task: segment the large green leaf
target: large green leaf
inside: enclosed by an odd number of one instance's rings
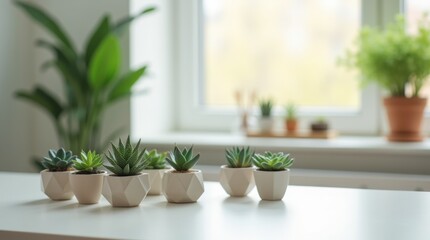
[[[112,102],[124,96],[128,96],[131,92],[131,90],[134,85],[140,78],[142,76],[146,73],[147,66],[145,66],[137,70],[133,71],[132,71],[125,75],[117,82],[109,95],[108,100],[110,102]]]
[[[113,80],[116,76],[120,69],[121,65],[121,53],[120,44],[118,38],[112,34],[109,34],[103,41],[96,51],[90,62],[89,69],[88,77],[91,85],[94,90],[99,90],[109,85]]]
[[[63,110],[63,108],[55,97],[46,90],[39,86],[38,86],[31,92],[20,91],[16,92],[16,96],[27,100],[47,111],[55,119],[59,119],[60,116]]]
[[[20,7],[30,16],[37,22],[44,27],[60,40],[63,44],[72,50],[74,49],[74,48],[69,38],[56,21],[50,16],[42,10],[34,5],[26,2],[20,1],[15,1],[15,2],[19,8]]]
[[[120,20],[113,28],[113,31],[118,34],[122,33],[122,32],[131,22],[140,17],[148,13],[152,12],[156,10],[156,8],[151,6],[144,9],[144,10],[137,14],[133,16],[130,16]]]
[[[85,61],[87,65],[88,66],[90,62],[93,55],[103,40],[110,32],[110,19],[109,15],[105,15],[97,27],[89,38],[87,44],[86,43]]]

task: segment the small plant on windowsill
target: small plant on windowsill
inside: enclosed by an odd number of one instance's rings
[[[148,191],[148,195],[161,195],[162,178],[164,174],[165,171],[167,170],[166,165],[166,160],[167,154],[166,152],[160,153],[158,153],[156,149],[154,149],[149,151],[145,151],[144,156],[143,154],[144,164],[144,168],[141,172],[149,174],[150,183],[151,187],[149,193]]]
[[[261,99],[259,102],[260,115],[259,122],[259,127],[261,132],[267,133],[272,131],[273,130],[274,120],[272,116],[272,111],[274,104],[273,100],[271,99]]]
[[[291,167],[294,161],[290,154],[286,154],[282,152],[276,153],[266,152],[262,154],[255,154],[252,159],[253,163],[257,168],[254,173],[255,181],[259,195],[262,200],[280,200],[284,197],[289,181],[289,167]]]
[[[138,206],[146,196],[150,189],[149,176],[147,173],[140,173],[144,168],[143,156],[146,150],[139,150],[140,143],[140,139],[134,147],[130,142],[130,137],[128,137],[124,146],[120,138],[118,145],[111,144],[113,152],[109,151],[106,157],[110,165],[103,165],[114,174],[105,176],[102,193],[105,198],[115,207],[131,207]]]
[[[193,146],[188,149],[186,147],[181,151],[176,145],[173,151],[169,153],[169,155],[165,160],[175,169],[165,172],[162,181],[162,191],[168,202],[177,203],[183,203],[196,202],[204,192],[203,176],[201,170],[191,168],[199,161],[200,154],[193,155]],[[189,184],[182,184],[187,183]]]
[[[252,158],[255,153],[248,147],[234,147],[226,149],[225,156],[227,161],[227,165],[221,166],[220,177],[220,182],[225,191],[230,195],[236,197],[240,197],[245,196],[254,188],[255,184],[253,176]]]
[[[289,133],[290,132],[293,133],[297,131],[298,127],[297,107],[294,103],[289,103],[285,108],[286,113],[285,122],[285,127]]]
[[[363,28],[356,40],[356,51],[347,51],[346,55],[340,62],[348,67],[358,69],[364,77],[361,78],[363,86],[373,82],[389,93],[388,97],[384,98],[384,104],[387,111],[390,132],[387,137],[392,141],[422,141],[423,137],[421,125],[422,125],[427,99],[419,96],[420,91],[430,74],[430,21],[426,14],[419,24],[417,34],[411,34],[407,32],[407,26],[404,17],[400,15],[395,22],[389,25],[383,30],[367,27]],[[411,90],[408,94],[408,88]]]
[[[51,149],[48,153],[48,157],[44,157],[41,163],[46,169],[41,171],[42,185],[42,190],[50,199],[55,200],[70,200],[73,196],[73,190],[72,192],[69,179],[69,175],[72,170],[73,161],[76,157],[71,151],[67,151],[61,148],[56,151]],[[51,184],[53,180],[56,183]]]
[[[311,131],[316,132],[321,132],[328,131],[329,127],[329,125],[325,117],[321,116],[315,119],[315,120],[311,122]]]
[[[74,193],[80,204],[93,204],[98,203],[101,195],[103,181],[106,171],[100,170],[98,169],[103,166],[103,157],[95,151],[81,151],[80,157],[73,161],[73,166],[77,171],[71,174],[70,175],[70,181],[72,189]]]

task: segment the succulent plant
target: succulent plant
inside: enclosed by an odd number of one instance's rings
[[[251,167],[252,165],[252,158],[254,154],[254,151],[251,151],[249,147],[241,147],[243,148],[237,147],[233,147],[229,149],[226,149],[226,151],[225,155],[228,163],[228,167],[233,168],[242,168]]]
[[[146,150],[139,151],[140,139],[134,148],[130,142],[130,137],[128,136],[125,146],[122,142],[120,138],[119,141],[118,146],[116,146],[111,142],[113,154],[110,150],[106,156],[108,161],[112,165],[103,165],[113,173],[118,176],[127,176],[136,175],[140,173],[144,169],[144,165],[143,156]]]
[[[160,153],[158,153],[156,149],[154,149],[150,151],[145,151],[144,156],[143,154],[144,164],[144,169],[165,169],[166,167],[166,160],[167,154],[166,152]]]
[[[290,103],[285,107],[286,113],[286,119],[288,120],[292,120],[297,119],[297,106],[295,104],[291,103]]]
[[[70,151],[66,151],[62,148],[61,148],[56,151],[52,149],[48,151],[48,157],[44,157],[44,158],[41,163],[44,167],[50,171],[66,171],[70,169],[73,164],[73,160],[75,160],[76,156]]]
[[[261,110],[261,116],[264,117],[269,117],[271,116],[271,112],[273,107],[273,101],[270,99],[264,100],[266,99],[261,99],[259,102],[260,112]]]
[[[185,147],[181,152],[177,146],[175,146],[174,151],[169,153],[169,157],[166,158],[166,160],[176,171],[181,172],[186,172],[194,166],[197,162],[200,156],[200,154],[193,156],[193,148],[192,146],[189,150]]]
[[[276,153],[272,153],[267,151],[263,154],[255,154],[252,159],[253,164],[260,170],[267,171],[280,171],[284,170],[288,168],[293,165],[294,159],[289,155],[291,154],[285,154],[282,152]]]
[[[79,171],[79,173],[87,174],[91,174],[98,173],[98,168],[102,166],[103,166],[103,160],[102,155],[99,154],[95,151],[89,151],[86,153],[85,151],[81,151],[80,157],[74,160],[73,163],[74,168]]]

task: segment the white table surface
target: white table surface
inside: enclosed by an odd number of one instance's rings
[[[230,198],[217,182],[205,182],[205,192],[196,204],[168,204],[163,196],[148,196],[137,208],[112,208],[103,197],[98,205],[79,205],[75,199],[57,202],[49,200],[40,190],[39,174],[7,173],[2,172],[0,176],[0,239],[58,239],[76,239],[80,237],[90,238],[137,239],[281,239],[299,240],[303,239],[356,240],[426,240],[430,239],[430,192],[391,191],[313,187],[289,186],[282,202],[260,201],[255,188],[247,198]]]

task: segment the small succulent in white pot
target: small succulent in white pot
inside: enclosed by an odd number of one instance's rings
[[[41,172],[41,186],[42,190],[50,199],[55,200],[70,200],[73,196],[73,191],[72,191],[69,179],[69,175],[72,170],[73,161],[76,157],[71,151],[67,151],[61,148],[57,150],[52,149],[48,151],[48,157],[44,157],[41,163],[46,169]]]
[[[236,197],[241,197],[245,196],[254,188],[255,184],[253,173],[252,159],[254,152],[248,147],[233,147],[226,150],[225,156],[227,161],[227,165],[221,166],[220,177],[220,182],[225,191],[231,196]]]
[[[103,160],[102,156],[94,151],[87,151],[89,152],[82,151],[79,158],[73,161],[73,166],[77,171],[70,174],[70,181],[73,192],[77,199],[80,204],[93,204],[98,203],[101,195],[102,187],[103,183],[103,179],[107,172],[98,169],[103,166]]]
[[[280,200],[284,197],[289,181],[289,167],[291,167],[294,161],[290,154],[286,154],[282,152],[276,153],[266,152],[263,154],[255,154],[252,159],[254,164],[257,168],[254,173],[254,176],[257,189],[259,195],[262,200]]]
[[[144,169],[144,164],[143,157],[145,150],[139,151],[140,139],[134,148],[130,142],[130,137],[128,137],[125,146],[120,139],[118,145],[111,144],[112,146],[112,153],[110,150],[106,156],[110,165],[103,165],[114,174],[104,176],[102,194],[110,203],[114,207],[134,207],[139,205],[146,196],[150,189],[149,174],[140,172]]]
[[[141,172],[149,174],[150,184],[151,187],[147,195],[161,195],[162,191],[161,192],[162,186],[162,178],[165,171],[167,170],[166,165],[166,160],[167,154],[166,152],[158,153],[156,149],[149,151],[145,151],[143,156],[144,162],[144,168]]]
[[[259,128],[261,132],[266,133],[271,132],[273,129],[274,124],[274,120],[272,116],[273,101],[270,99],[261,99],[259,102],[260,113],[260,117],[258,120]]]
[[[165,172],[162,181],[162,191],[168,202],[175,203],[185,203],[196,202],[204,192],[203,176],[201,170],[191,168],[197,163],[197,162],[201,154],[193,155],[193,146],[189,149],[185,148],[181,151],[176,145],[172,153],[171,151],[166,159],[166,161],[175,169]]]

